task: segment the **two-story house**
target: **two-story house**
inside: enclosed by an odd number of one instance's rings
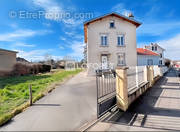
[[[152,43],[148,46],[144,46],[146,47],[144,48],[152,51],[160,55],[159,61],[159,65],[165,65],[165,61],[164,54],[165,49],[160,46],[156,43]]]
[[[94,74],[96,69],[104,69],[115,68],[118,66],[136,66],[137,64],[136,40],[136,28],[140,26],[142,24],[141,23],[135,20],[132,14],[129,15],[129,17],[115,13],[111,13],[91,20],[84,23],[84,34],[86,46],[87,56],[88,74]]]

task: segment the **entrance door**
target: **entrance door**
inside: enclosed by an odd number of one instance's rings
[[[102,69],[107,69],[108,67],[108,59],[106,55],[103,55],[102,58]]]

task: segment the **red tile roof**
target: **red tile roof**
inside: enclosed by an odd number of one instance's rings
[[[158,56],[160,55],[147,49],[141,48],[137,48],[137,54],[140,55],[149,55],[154,56]]]

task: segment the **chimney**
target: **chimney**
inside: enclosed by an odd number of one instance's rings
[[[128,16],[130,18],[134,18],[134,15],[131,13],[129,13]]]

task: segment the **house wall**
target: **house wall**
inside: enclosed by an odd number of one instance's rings
[[[139,66],[149,65],[148,64],[148,59],[152,59],[153,61],[153,65],[159,65],[159,58],[161,57],[157,56],[143,55],[137,55],[138,65]]]
[[[162,65],[165,65],[164,54],[164,50],[158,46],[153,44],[153,45],[152,44],[149,46],[145,48],[148,49],[152,51],[152,46],[156,47],[154,46],[157,46],[157,51],[153,50],[153,52],[160,54],[162,54],[162,58],[159,58],[159,60],[162,60]]]
[[[117,57],[118,53],[125,53],[125,56],[126,66],[136,66],[137,64],[136,42],[136,26],[133,24],[126,21],[120,19],[116,17],[110,16],[94,23],[92,23],[89,25],[88,26],[87,33],[88,38],[87,39],[87,64],[92,66],[88,68],[88,73],[94,73],[95,69],[93,68],[92,67],[93,63],[97,63],[97,64],[101,65],[101,54],[106,53],[104,54],[108,54],[109,59],[109,63],[112,63],[114,68],[117,66]],[[120,34],[124,34],[125,36],[125,46],[123,47],[118,47],[117,44],[117,36]],[[108,38],[108,45],[107,47],[103,47],[99,44],[101,44],[101,37],[100,39],[101,34],[107,34]],[[109,23],[111,20],[115,20],[115,28],[110,28]]]
[[[0,50],[0,74],[12,71],[13,69],[13,67],[16,62],[16,53],[14,52],[12,52]]]

